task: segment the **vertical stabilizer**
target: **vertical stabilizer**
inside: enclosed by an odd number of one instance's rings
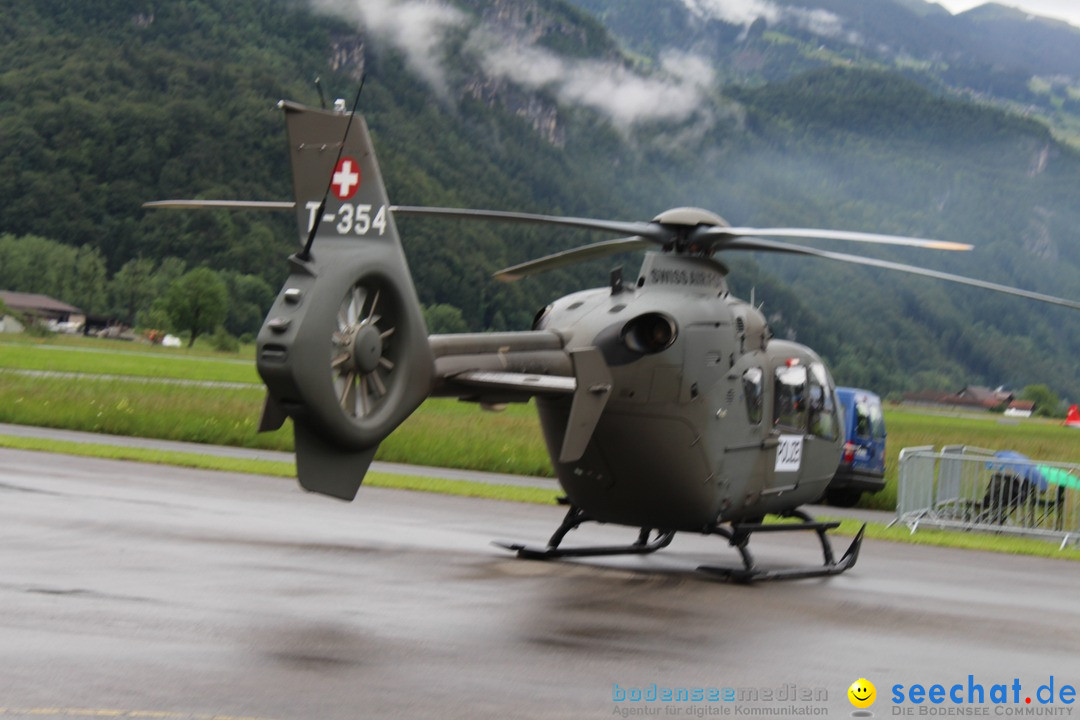
[[[398,235],[368,129],[362,116],[281,102],[287,124],[300,243],[306,244],[314,229],[310,250],[289,257],[290,273],[258,336],[257,366],[269,392],[262,428],[271,429],[287,415],[294,423],[299,480],[306,489],[346,499],[354,497],[378,444],[426,398],[432,386],[433,362],[421,309]]]

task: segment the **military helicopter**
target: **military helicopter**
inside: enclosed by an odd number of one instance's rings
[[[914,273],[1080,309],[1080,303],[916,267],[806,247],[776,239],[831,239],[965,251],[972,246],[926,239],[827,230],[732,227],[716,213],[694,208],[671,208],[647,222],[626,222],[479,210],[397,206],[389,203],[366,122],[341,101],[330,111],[283,101],[294,181],[294,202],[168,201],[148,204],[159,207],[240,207],[295,211],[303,249],[288,258],[290,272],[257,337],[257,367],[268,391],[259,430],[274,430],[292,418],[299,484],[306,490],[352,501],[380,443],[429,396],[455,397],[490,408],[535,399],[546,444],[569,510],[545,546],[502,544],[522,557],[541,559],[651,553],[668,545],[678,531],[720,535],[741,554],[742,568],[701,566],[705,572],[740,582],[842,574],[857,563],[863,529],[838,561],[825,534],[839,523],[817,522],[798,507],[821,498],[837,466],[843,444],[833,379],[819,356],[809,347],[773,338],[761,310],[730,294],[718,253],[737,250],[793,253]],[[527,262],[495,273],[499,280],[510,281],[580,261],[635,250],[647,250],[638,277],[629,283],[615,270],[607,286],[573,293],[540,310],[530,331],[429,336],[395,225],[395,215],[552,225],[624,236]],[[824,553],[821,566],[769,569],[758,567],[747,546],[753,533],[814,531]],[[587,521],[636,528],[637,538],[621,546],[565,547],[564,536]],[[767,513],[790,518],[793,522],[764,523]]]

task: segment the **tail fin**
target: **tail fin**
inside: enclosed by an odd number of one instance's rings
[[[351,500],[355,495],[380,442],[421,404],[432,388],[433,362],[422,313],[398,235],[368,129],[362,115],[321,110],[282,101],[287,123],[299,235],[304,243],[315,228],[311,251],[290,256],[290,274],[269,313],[257,339],[257,368],[269,392],[260,430],[279,428],[286,415],[293,419],[299,481],[305,489]]]
[[[1067,426],[1080,428],[1080,408],[1075,404],[1068,409],[1067,417],[1064,424]]]

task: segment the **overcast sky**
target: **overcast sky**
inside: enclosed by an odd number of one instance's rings
[[[1019,8],[1035,14],[1065,20],[1076,26],[1080,27],[1080,0],[995,0],[1000,4]],[[954,13],[960,12],[985,3],[988,0],[933,0]]]

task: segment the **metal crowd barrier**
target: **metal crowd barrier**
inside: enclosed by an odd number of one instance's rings
[[[1061,539],[1061,549],[1071,542],[1080,542],[1080,464],[1050,462],[1030,459],[1021,456],[1003,457],[993,451],[969,446],[946,446],[939,452],[931,446],[902,449],[899,460],[898,497],[895,522],[905,523],[913,534],[920,526],[996,532]]]

